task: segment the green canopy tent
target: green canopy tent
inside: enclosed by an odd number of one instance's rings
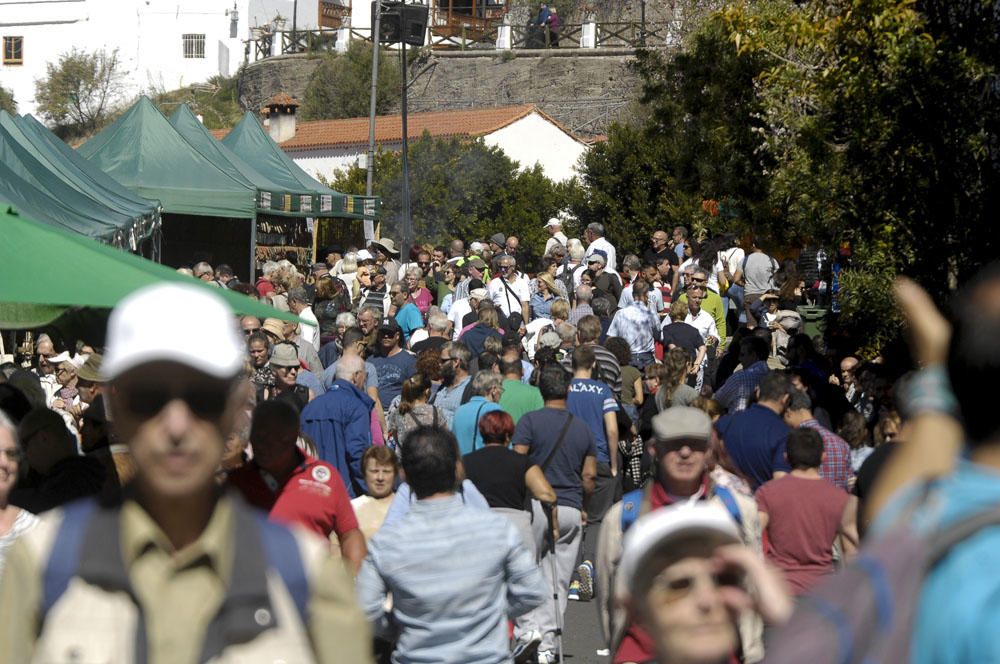
[[[160,207],[158,201],[144,198],[128,190],[63,142],[32,116],[9,116],[0,112],[0,126],[7,128],[12,136],[24,145],[30,147],[38,158],[44,160],[54,172],[79,190],[89,192],[116,210],[137,219],[131,228],[125,243],[131,251],[136,251],[144,240],[148,240],[158,231],[160,222]],[[155,255],[155,251],[148,252]]]
[[[248,111],[239,123],[222,139],[222,143],[244,159],[259,165],[259,169],[276,182],[288,187],[302,186],[318,195],[319,205],[315,216],[321,218],[362,219],[373,220],[379,216],[380,199],[342,194],[326,186],[311,176],[295,163],[271,138],[254,115]],[[315,233],[321,234],[318,226]]]
[[[168,119],[171,126],[203,156],[234,178],[244,181],[258,190],[257,199],[258,213],[285,216],[295,216],[310,217],[315,215],[313,208],[314,194],[304,186],[287,188],[276,182],[213,137],[186,104],[181,104]]]
[[[76,232],[82,235],[121,246],[128,246],[128,237],[135,225],[140,222],[142,215],[123,210],[110,202],[107,198],[67,176],[43,156],[25,136],[9,115],[0,111],[0,194],[38,215],[39,221]]]
[[[148,98],[142,97],[118,119],[79,148],[79,153],[121,184],[142,196],[158,199],[163,207],[163,262],[176,265],[200,259],[237,266],[250,264],[251,270],[247,280],[252,279],[253,251],[253,230],[257,207],[257,188],[237,173],[224,171],[198,151],[176,131]]]
[[[6,203],[0,203],[0,225],[3,229],[4,242],[0,243],[0,260],[9,275],[31,275],[29,279],[7,278],[0,281],[0,329],[36,328],[50,325],[62,331],[82,323],[93,328],[95,319],[99,320],[124,297],[142,287],[165,281],[189,283],[212,290],[224,298],[236,313],[298,322],[299,318],[287,312],[283,312],[231,290],[215,287],[181,274],[170,268],[86,238],[26,219]],[[59,265],[59,270],[37,270],[41,264]]]

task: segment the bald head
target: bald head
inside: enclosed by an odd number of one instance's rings
[[[364,388],[365,382],[365,364],[363,359],[358,355],[344,355],[337,362],[336,375],[338,379],[347,381],[362,389]]]

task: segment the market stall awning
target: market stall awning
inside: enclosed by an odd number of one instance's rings
[[[298,321],[298,317],[278,310],[231,290],[214,287],[181,274],[170,268],[83,237],[29,220],[8,204],[0,202],[0,227],[4,241],[0,243],[0,261],[6,274],[20,276],[0,279],[0,328],[15,329],[39,327],[50,323],[68,311],[80,308],[110,309],[131,292],[151,284],[166,281],[193,283],[213,291],[224,298],[236,313]]]
[[[361,197],[349,197],[328,187],[311,176],[298,166],[291,157],[284,153],[265,131],[255,116],[248,111],[239,123],[227,134],[222,143],[242,158],[255,164],[260,171],[279,184],[290,189],[303,187],[312,192],[320,199],[315,213],[316,217],[333,217],[362,218],[366,216],[364,206],[356,206],[356,199]],[[372,213],[369,218],[374,216],[374,204]]]
[[[134,250],[136,244],[150,235],[160,222],[160,202],[142,197],[127,189],[71,148],[31,115],[19,116],[5,116],[0,113],[0,125],[17,127],[24,141],[29,142],[38,157],[45,160],[55,172],[79,189],[88,191],[113,208],[136,219],[129,235],[128,247]]]
[[[7,112],[0,111],[0,196],[17,203],[43,222],[102,241],[134,248],[128,239],[137,226],[143,226],[143,214],[89,186],[76,168],[63,159],[49,155],[38,149]],[[151,226],[144,235],[152,231]]]
[[[292,189],[286,189],[264,174],[211,135],[186,104],[181,104],[168,119],[172,127],[203,156],[232,177],[244,181],[257,189],[257,207],[259,213],[286,216],[310,217],[317,216],[319,206],[318,196],[303,185]]]
[[[189,215],[236,218],[251,218],[255,216],[257,190],[251,183],[223,171],[200,153],[177,132],[147,97],[141,97],[133,106],[114,122],[81,146],[78,152],[120,183],[143,196],[158,199],[164,212]]]

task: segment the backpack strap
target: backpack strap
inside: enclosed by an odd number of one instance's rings
[[[738,526],[742,527],[743,524],[742,515],[737,502],[734,496],[730,490],[718,485],[715,489],[715,494],[722,502]]]
[[[268,566],[278,572],[295,605],[303,624],[307,625],[308,614],[309,582],[295,537],[289,529],[281,525],[269,521],[265,513],[255,514],[260,531],[262,543]]]
[[[557,452],[561,447],[567,433],[570,425],[574,418],[575,417],[571,413],[567,411],[567,418],[560,432],[556,441],[548,455],[542,463],[540,467],[543,472],[545,471],[554,458]]]
[[[627,493],[623,496],[620,523],[622,535],[635,523],[639,515],[644,489],[638,488]]]
[[[43,575],[43,589],[41,611],[42,617],[48,613],[68,587],[71,580],[77,574],[84,540],[92,515],[98,506],[94,499],[85,499],[70,503],[63,508],[63,517],[54,541]]]

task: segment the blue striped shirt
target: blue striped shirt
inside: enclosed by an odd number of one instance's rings
[[[507,618],[521,615],[542,603],[547,596],[545,581],[514,526],[504,516],[465,505],[458,495],[416,502],[401,520],[383,526],[369,543],[368,554],[357,580],[359,600],[377,635],[398,642],[392,661],[397,664],[496,664],[512,662],[507,633]],[[386,594],[392,593],[392,614],[385,613]]]

